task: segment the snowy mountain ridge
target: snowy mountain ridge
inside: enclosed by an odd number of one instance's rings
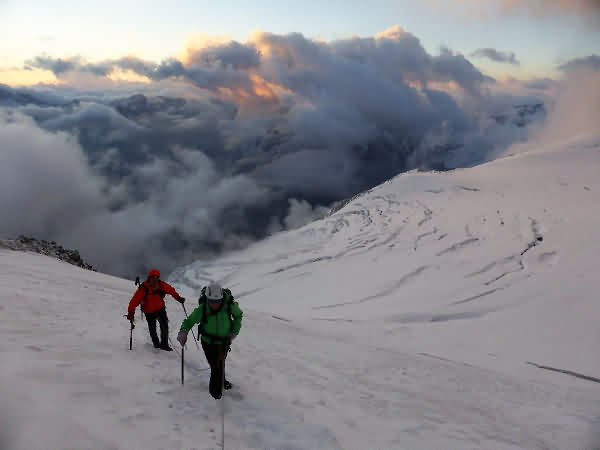
[[[397,177],[352,200],[335,213],[299,229],[275,235],[247,249],[213,261],[200,261],[175,271],[168,279],[186,299],[189,313],[202,285],[213,279],[232,289],[244,312],[244,325],[228,359],[228,376],[235,388],[225,396],[226,448],[255,449],[556,449],[595,448],[600,444],[598,328],[597,273],[600,185],[600,135],[594,135],[524,153],[518,153],[477,167],[441,173],[412,172]],[[145,323],[138,319],[133,339],[134,351],[128,351],[129,326],[122,316],[135,288],[133,282],[85,270],[43,256],[0,250],[1,314],[11,319],[0,322],[2,418],[0,446],[13,449],[206,449],[218,447],[220,428],[215,402],[207,393],[208,375],[203,355],[190,343],[186,355],[186,385],[179,384],[179,354],[152,352]],[[185,315],[177,303],[167,298],[171,341]]]

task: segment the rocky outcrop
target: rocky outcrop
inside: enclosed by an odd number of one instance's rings
[[[89,270],[96,271],[93,267],[82,260],[78,250],[72,250],[64,248],[53,241],[40,240],[33,238],[21,235],[16,239],[10,239],[0,240],[0,248],[6,248],[17,251],[28,251],[43,254]]]

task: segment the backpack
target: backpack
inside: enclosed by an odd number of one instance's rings
[[[138,290],[144,288],[145,292],[145,294],[143,298],[140,303],[142,305],[149,294],[149,290],[148,285],[147,287],[145,283],[141,283],[138,289]],[[165,295],[166,297],[166,292],[161,289],[160,288],[157,292],[161,298],[162,299],[164,300]]]
[[[203,306],[203,313],[202,318],[198,326],[198,340],[200,340],[202,335],[215,339],[223,340],[225,338],[210,335],[204,332],[204,327],[207,322],[208,309],[207,304],[207,299],[205,293],[205,288],[202,288],[201,295],[198,300],[199,306]],[[229,320],[233,323],[232,306],[234,298],[229,289],[223,288],[223,292]]]

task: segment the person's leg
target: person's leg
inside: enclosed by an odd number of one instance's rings
[[[220,360],[220,346],[217,344],[208,344],[203,341],[201,341],[206,358],[211,370],[211,373],[209,385],[209,393],[216,399],[220,399],[222,395],[222,383],[223,371],[222,373],[223,366]]]
[[[160,347],[164,349],[170,349],[168,341],[168,319],[165,306],[157,312],[157,318],[160,326],[161,334],[160,343]]]
[[[156,331],[156,321],[157,317],[155,312],[151,313],[145,313],[146,318],[148,325],[149,332],[154,346],[155,348],[159,348],[160,346],[159,340]]]

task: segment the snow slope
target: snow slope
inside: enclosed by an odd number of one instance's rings
[[[226,394],[226,449],[591,449],[600,447],[600,368],[596,264],[600,251],[597,235],[600,228],[600,137],[594,136],[539,151],[511,156],[478,167],[445,173],[410,173],[398,177],[362,195],[331,216],[291,232],[279,234],[248,249],[213,262],[199,262],[175,271],[169,280],[188,298],[189,312],[201,285],[216,279],[231,287],[245,312],[243,329],[228,359],[228,376],[236,387]],[[207,394],[207,366],[193,344],[188,344],[185,387],[180,384],[178,354],[153,351],[143,322],[134,329],[134,351],[128,351],[129,330],[123,314],[135,286],[129,281],[87,271],[42,256],[0,250],[0,449],[217,449],[221,426],[215,401]],[[167,299],[172,339],[184,315],[178,304]]]

